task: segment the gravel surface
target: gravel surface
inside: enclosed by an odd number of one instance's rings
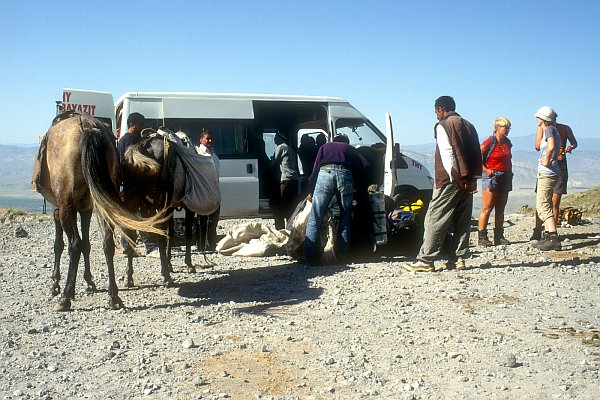
[[[100,293],[86,293],[80,266],[76,296],[70,312],[55,312],[50,294],[54,225],[46,216],[23,215],[1,221],[0,230],[0,278],[2,298],[0,305],[0,398],[7,399],[367,399],[599,399],[600,338],[599,219],[585,225],[561,229],[564,251],[541,253],[527,242],[534,218],[513,213],[507,217],[506,237],[515,244],[483,249],[475,246],[466,270],[415,274],[400,269],[410,258],[395,256],[341,266],[307,268],[286,257],[248,258],[193,254],[195,264],[207,266],[207,260],[215,264],[194,274],[184,274],[182,252],[174,252],[175,287],[164,287],[157,258],[135,258],[135,289],[124,289],[125,257],[117,254],[115,261],[121,296],[126,308],[115,312],[107,308],[107,277],[97,223],[92,224],[92,271]],[[220,234],[235,222],[222,221]],[[65,276],[68,258],[65,253],[62,263]]]

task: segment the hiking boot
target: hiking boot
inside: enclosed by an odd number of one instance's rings
[[[433,263],[430,263],[422,261],[417,261],[411,264],[405,264],[402,266],[405,270],[413,272],[433,272],[435,268]]]
[[[482,230],[478,230],[478,245],[484,247],[488,247],[493,246],[493,243],[488,239],[487,230],[488,229],[484,229]]]
[[[556,232],[545,232],[542,239],[532,245],[533,247],[543,251],[556,250],[561,250],[560,240]]]
[[[534,228],[532,235],[529,240],[532,241],[538,241],[542,239],[542,230],[543,229],[535,227],[537,228]]]
[[[494,231],[494,245],[507,245],[511,243],[504,237],[504,229],[502,228],[495,228]]]

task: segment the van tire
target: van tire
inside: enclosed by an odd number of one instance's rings
[[[397,186],[394,192],[394,200],[395,206],[411,204],[420,199],[424,204],[423,210],[417,214],[415,226],[405,233],[402,238],[397,238],[399,241],[398,245],[402,248],[403,255],[413,257],[417,255],[423,240],[424,230],[424,222],[425,216],[432,194],[432,190],[425,190],[421,191],[414,187],[410,186]]]

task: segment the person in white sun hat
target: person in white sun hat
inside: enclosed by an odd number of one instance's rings
[[[561,246],[557,233],[552,204],[553,188],[559,178],[560,170],[558,163],[558,158],[560,151],[560,136],[558,131],[555,126],[556,118],[556,114],[552,108],[548,106],[542,106],[535,114],[537,125],[543,132],[540,145],[539,158],[537,173],[537,183],[536,210],[540,218],[544,225],[545,231],[541,240],[532,245],[541,250],[560,250]]]

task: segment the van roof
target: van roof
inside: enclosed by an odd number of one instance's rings
[[[120,104],[126,98],[179,98],[202,99],[219,99],[223,100],[232,99],[260,100],[267,101],[297,101],[318,102],[341,103],[348,103],[348,101],[338,97],[314,96],[292,95],[264,94],[223,93],[191,92],[127,92],[118,98],[115,104]]]

